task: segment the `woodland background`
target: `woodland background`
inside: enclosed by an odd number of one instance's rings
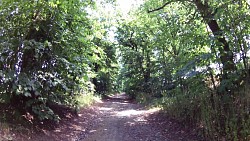
[[[250,136],[249,56],[250,42],[250,2],[245,0],[146,0],[137,8],[130,11],[128,16],[123,16],[115,9],[116,5],[115,1],[49,0],[45,1],[39,0],[20,1],[16,0],[1,0],[0,5],[0,88],[1,120],[5,120],[10,115],[20,119],[29,115],[38,120],[52,120],[59,121],[60,118],[53,108],[56,105],[65,105],[77,110],[81,106],[81,101],[94,94],[105,95],[122,90],[139,101],[153,103],[161,107],[171,116],[184,124],[191,124],[199,128],[200,134],[210,140],[248,140]],[[113,13],[105,12],[107,8],[112,8],[117,12]]]

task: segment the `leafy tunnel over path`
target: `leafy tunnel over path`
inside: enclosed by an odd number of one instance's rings
[[[250,51],[250,21],[249,0],[141,0],[131,1],[132,9],[121,10],[121,0],[31,0],[27,1],[13,0],[1,0],[0,5],[0,97],[1,125],[7,128],[0,128],[3,132],[9,132],[9,124],[16,122],[31,125],[36,128],[39,124],[47,122],[62,122],[69,111],[76,113],[83,107],[91,103],[96,95],[104,97],[109,94],[119,92],[125,92],[131,97],[141,102],[157,104],[172,118],[182,123],[191,124],[195,127],[200,129],[199,133],[208,140],[249,140],[250,134],[250,111],[249,107],[250,101],[249,91],[250,79],[249,57]],[[106,101],[113,108],[109,113],[107,109],[98,109],[112,118],[119,115],[124,118],[114,118],[131,120],[133,116],[140,116],[137,109],[127,111],[136,114],[129,116],[122,112],[116,115],[112,111],[130,105],[122,104],[122,102],[114,103]],[[73,125],[80,131],[84,126]],[[145,122],[145,126],[151,123]],[[129,4],[127,0],[124,4]],[[16,128],[20,128],[18,123]]]

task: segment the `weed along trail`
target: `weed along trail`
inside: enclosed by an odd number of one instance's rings
[[[156,108],[152,109],[147,109],[142,106],[131,101],[123,94],[114,96],[102,101],[98,107],[97,110],[98,115],[96,119],[95,123],[84,137],[79,136],[78,140],[85,141],[152,141],[191,140],[197,140],[195,136],[191,135],[191,132],[186,132],[180,128],[177,124],[175,124],[170,120],[166,119],[159,113],[159,109]]]

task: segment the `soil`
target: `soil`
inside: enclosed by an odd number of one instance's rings
[[[170,118],[163,113],[157,108],[149,109],[131,100],[124,94],[120,94],[112,97],[106,97],[106,99],[99,102],[88,108],[82,109],[76,117],[72,112],[65,113],[65,116],[59,124],[53,125],[55,124],[48,125],[48,123],[43,123],[49,127],[45,128],[38,127],[40,130],[28,130],[24,129],[19,133],[20,129],[18,130],[8,131],[9,136],[4,135],[3,130],[0,137],[0,140],[11,140],[24,141],[28,140],[37,141],[201,141],[202,139],[197,136],[194,128],[186,127],[182,126],[181,124]]]

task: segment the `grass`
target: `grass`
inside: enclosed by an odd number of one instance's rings
[[[95,102],[100,100],[101,98],[97,96],[95,96],[92,94],[88,94],[84,95],[80,95],[76,97],[76,98],[78,105],[77,104],[78,108],[81,108],[89,106]]]
[[[137,93],[136,100],[137,102],[143,105],[149,110],[153,109],[162,110],[163,108],[163,98],[156,98],[150,95],[151,94],[143,93],[139,93],[138,95]]]

